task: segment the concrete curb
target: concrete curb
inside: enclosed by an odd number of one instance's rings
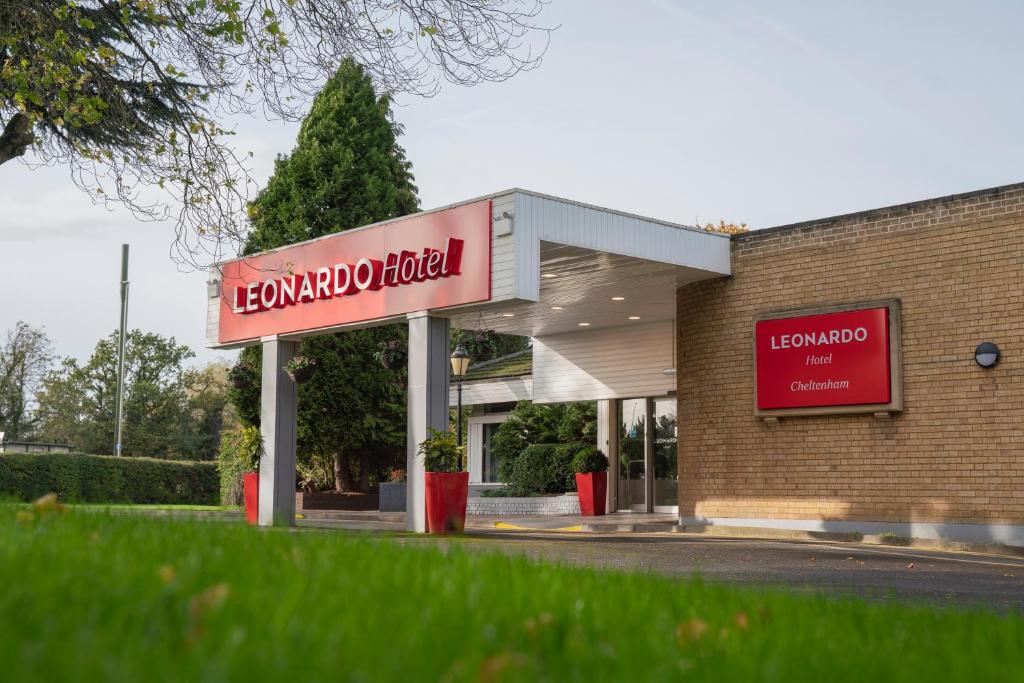
[[[467,521],[467,530],[494,530],[514,532],[615,534],[620,533],[649,533],[672,534],[721,539],[752,539],[826,543],[850,545],[956,552],[1017,558],[1024,558],[1024,548],[997,544],[981,544],[923,539],[899,538],[840,532],[813,532],[771,529],[756,527],[723,527],[713,528],[706,526],[650,523],[588,523],[559,527],[525,526],[520,523],[501,522],[471,523]]]

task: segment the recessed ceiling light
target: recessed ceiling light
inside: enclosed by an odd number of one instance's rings
[[[553,310],[563,310],[563,307],[561,306],[551,306],[550,309]]]
[[[502,317],[506,318],[510,318],[514,317],[514,314],[512,313],[504,313],[503,312]]]
[[[540,277],[547,278],[552,278],[557,277],[557,275],[553,273],[545,273]]]
[[[631,320],[638,320],[641,318],[638,316],[629,316],[628,319]]]
[[[624,301],[626,297],[620,296],[614,296],[610,298],[613,301]]]
[[[591,324],[588,322],[579,322],[577,325],[583,327],[588,326]]]

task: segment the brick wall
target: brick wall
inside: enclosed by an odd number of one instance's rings
[[[750,233],[733,240],[733,277],[685,286],[678,291],[678,357],[680,516],[917,522],[1024,523],[1024,184],[1004,187]],[[902,300],[904,412],[888,420],[866,415],[786,418],[771,426],[753,416],[753,317],[761,312],[887,299]],[[1003,352],[1000,366],[987,371],[975,366],[972,351],[981,341],[994,341]]]

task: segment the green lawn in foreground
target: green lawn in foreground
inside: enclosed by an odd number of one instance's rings
[[[73,504],[68,507],[90,510],[100,509],[121,510],[160,511],[162,510],[175,511],[226,512],[242,512],[242,506],[218,505],[172,504],[96,503],[87,503],[85,504]]]
[[[1020,679],[1024,670],[1024,620],[1018,617],[765,592],[643,575],[564,567],[497,555],[404,546],[401,538],[376,540],[332,532],[263,531],[238,524],[69,511],[42,519],[22,507],[0,506],[0,681],[277,681],[350,680],[354,681],[649,680],[907,681]]]

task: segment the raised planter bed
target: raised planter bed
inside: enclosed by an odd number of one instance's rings
[[[298,511],[305,510],[323,510],[374,511],[378,510],[378,495],[349,492],[319,491],[308,492],[298,491],[296,495],[296,507]]]
[[[379,484],[379,512],[406,512],[406,482],[400,482],[394,483],[390,482],[383,482]]]
[[[580,508],[577,493],[569,493],[561,495],[542,496],[532,497],[489,497],[481,496],[469,498],[467,504],[467,515],[505,515],[509,516],[522,515],[580,515]]]

